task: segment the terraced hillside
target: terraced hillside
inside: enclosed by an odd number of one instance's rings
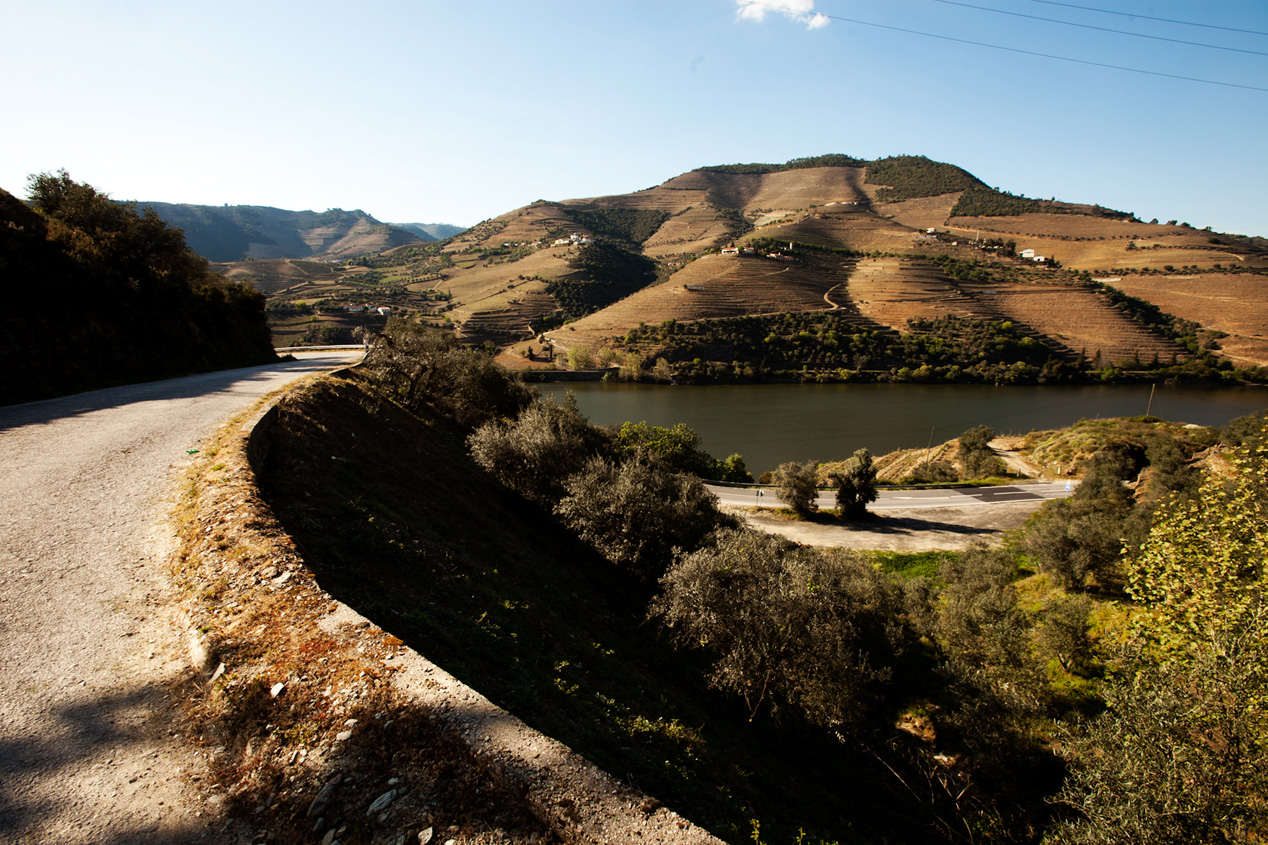
[[[665,282],[645,289],[609,307],[546,335],[555,343],[565,348],[578,343],[594,348],[642,323],[655,324],[668,320],[685,321],[833,308],[832,300],[826,298],[848,275],[852,261],[847,259],[809,261],[798,264],[761,257],[713,254],[705,256],[689,264]]]
[[[1238,365],[1268,366],[1268,311],[1261,305],[1268,301],[1268,276],[1248,273],[1178,273],[1169,275],[1139,274],[1107,278],[1107,283],[1129,294],[1153,303],[1166,312],[1228,336],[1217,339],[1221,352]]]
[[[828,156],[777,165],[755,164],[700,168],[634,194],[533,203],[482,223],[443,243],[397,249],[362,263],[383,289],[424,297],[418,310],[451,321],[463,337],[519,351],[545,330],[560,345],[612,346],[638,325],[852,306],[861,317],[894,331],[909,332],[909,321],[953,317],[1009,323],[1070,360],[1099,351],[1105,361],[1183,359],[1183,350],[1170,340],[1099,297],[1089,276],[1149,278],[1148,294],[1187,309],[1181,316],[1234,335],[1226,347],[1244,363],[1255,361],[1268,317],[1268,299],[1241,283],[1218,286],[1229,293],[1198,302],[1168,280],[1194,274],[1221,279],[1235,268],[1248,279],[1268,275],[1268,241],[1197,230],[1181,223],[1146,223],[1129,214],[1091,205],[1027,199],[994,191],[960,168],[912,156],[866,161],[844,156]],[[759,254],[786,253],[790,261],[719,254],[732,247],[756,246]],[[1035,263],[1025,249],[1061,262]],[[605,253],[595,261],[593,244]],[[650,270],[630,275],[636,265]]]

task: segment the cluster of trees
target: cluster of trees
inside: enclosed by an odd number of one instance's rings
[[[643,326],[629,331],[620,343],[625,349],[658,348],[672,367],[675,378],[682,381],[785,380],[1004,383],[1051,383],[1081,379],[1085,375],[1073,363],[1061,361],[1047,345],[1021,332],[1012,322],[975,320],[953,316],[910,320],[911,333],[903,334],[864,324],[848,314],[830,312],[802,312]]]
[[[1113,210],[1096,205],[1090,206],[1058,202],[1053,200],[1034,199],[1001,191],[979,184],[967,188],[952,209],[949,216],[1016,216],[1028,213],[1078,214],[1118,220],[1130,221],[1136,219],[1132,213]]]
[[[713,532],[734,522],[721,513],[696,472],[710,472],[721,465],[699,449],[697,436],[684,426],[662,429],[641,423],[613,431],[588,423],[570,395],[564,403],[532,401],[513,418],[488,421],[472,433],[467,441],[473,460],[506,486],[551,512],[565,526],[615,564],[654,584],[670,565],[676,550],[699,548]],[[729,471],[743,472],[743,461],[736,455],[728,459]]]
[[[819,156],[795,158],[783,164],[750,163],[707,166],[699,168],[700,171],[740,175],[755,175],[818,167],[861,167],[867,165],[869,161],[842,154],[828,154]]]
[[[882,202],[896,202],[909,199],[939,195],[983,185],[975,176],[952,164],[934,161],[922,156],[897,156],[877,160],[868,164],[866,180],[869,184],[889,186],[879,189],[875,197]]]
[[[580,278],[553,280],[547,284],[547,290],[559,304],[563,319],[572,320],[601,309],[647,286],[656,279],[656,263],[648,258],[607,241],[596,241],[579,247],[568,265],[579,271]]]
[[[507,487],[554,514],[559,521],[617,565],[653,582],[663,574],[677,549],[697,549],[711,533],[734,522],[721,513],[700,479],[751,481],[739,454],[718,461],[700,448],[698,435],[684,424],[666,428],[630,422],[617,429],[595,426],[583,417],[571,395],[562,403],[540,400],[527,386],[480,351],[464,347],[449,335],[396,317],[372,343],[364,364],[377,375],[382,390],[416,413],[425,407],[448,418],[468,432],[467,444],[474,461]]]
[[[844,519],[854,520],[867,517],[866,506],[877,499],[876,481],[877,472],[870,454],[867,449],[858,449],[849,460],[830,466],[824,479],[828,486],[836,489],[837,515]],[[782,463],[770,476],[778,497],[799,517],[808,517],[818,509],[817,500],[821,473],[819,465],[816,461]]]
[[[119,202],[62,172],[33,175],[28,184],[29,205],[0,190],[0,278],[6,303],[0,318],[0,349],[7,362],[0,380],[0,402],[17,402],[116,384],[275,361],[265,314],[265,297],[253,289],[224,279],[208,269],[207,261],[186,247],[182,232],[167,225],[152,211]]]
[[[653,235],[670,216],[667,212],[654,209],[630,208],[608,208],[580,209],[564,207],[562,211],[566,216],[595,235],[620,241],[635,246],[640,245]]]

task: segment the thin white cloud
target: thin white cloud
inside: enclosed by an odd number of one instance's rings
[[[813,12],[814,0],[773,0],[769,2],[761,2],[757,0],[737,0],[737,19],[758,22],[764,21],[768,12],[778,13],[793,21],[805,24],[808,30],[818,29],[828,25],[831,21],[825,14]]]

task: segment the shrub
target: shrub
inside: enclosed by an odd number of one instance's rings
[[[734,523],[716,508],[716,499],[697,479],[680,475],[638,460],[617,463],[602,457],[595,457],[566,481],[566,495],[555,508],[555,514],[568,528],[614,563],[649,581],[655,581],[663,575],[676,550],[695,550],[712,531]]]
[[[777,467],[772,477],[778,498],[798,515],[804,517],[817,510],[816,500],[818,492],[816,477],[817,462],[809,461],[804,463],[788,462]]]
[[[865,449],[858,449],[842,469],[831,476],[830,483],[837,488],[836,500],[840,515],[844,518],[858,519],[867,515],[867,505],[878,498],[875,484],[877,473],[869,452]]]
[[[995,432],[989,426],[979,425],[963,433],[959,439],[959,458],[964,469],[964,478],[982,478],[1001,475],[1006,471],[1005,465],[988,444],[994,438]]]
[[[589,458],[606,445],[607,440],[602,431],[588,422],[578,409],[574,395],[568,392],[563,403],[536,401],[523,410],[515,421],[493,421],[485,423],[468,438],[468,446],[475,461],[505,485],[529,499],[548,505],[564,494],[566,478],[581,469]]]
[[[787,709],[816,724],[846,730],[857,727],[882,697],[896,658],[906,642],[907,633],[898,622],[902,601],[895,584],[857,555],[840,557],[747,529],[721,532],[713,545],[681,557],[662,580],[664,592],[653,604],[651,614],[659,618],[678,643],[697,646],[715,655],[710,678],[712,685],[743,698],[752,713],[768,706],[775,715]]]
[[[532,401],[533,392],[510,372],[494,362],[484,353],[462,346],[452,335],[411,322],[403,318],[392,317],[383,332],[373,338],[363,365],[377,375],[381,387],[395,399],[416,412],[426,405],[465,428],[472,429],[490,420],[514,416]]]

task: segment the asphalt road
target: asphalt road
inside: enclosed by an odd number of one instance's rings
[[[1078,482],[1058,482],[1024,482],[1013,485],[972,488],[950,488],[907,490],[880,490],[877,501],[867,507],[873,511],[944,508],[1023,502],[1041,503],[1046,500],[1070,496]],[[772,488],[737,488],[708,485],[709,489],[718,497],[722,504],[746,507],[778,508],[784,506]],[[819,494],[817,501],[819,509],[831,509],[836,507],[834,491]]]
[[[0,409],[0,589],[0,842],[143,843],[234,840],[215,836],[203,839],[216,808],[203,806],[184,774],[199,771],[199,760],[171,731],[173,714],[168,687],[185,665],[181,632],[172,612],[165,562],[173,540],[168,519],[180,471],[216,426],[265,394],[296,378],[357,360],[361,353],[331,352],[284,363],[110,389]]]

